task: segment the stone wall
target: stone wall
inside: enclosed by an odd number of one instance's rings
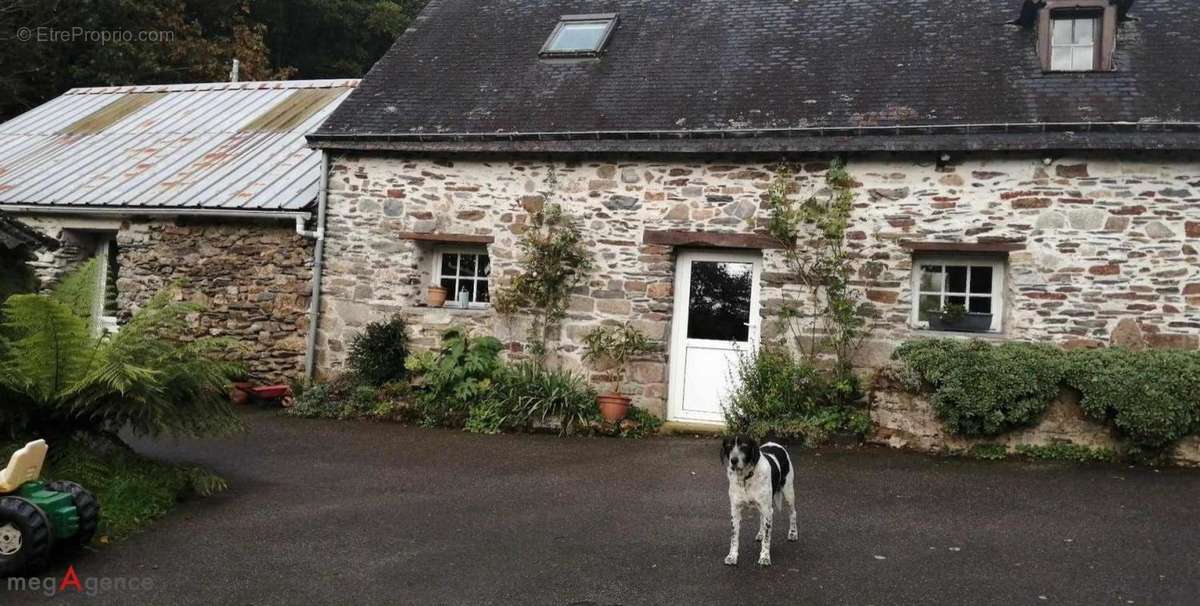
[[[1052,341],[1068,347],[1119,345],[1200,348],[1200,157],[1193,155],[1131,155],[1046,159],[1033,155],[968,155],[940,165],[932,154],[851,156],[847,168],[859,185],[848,240],[858,259],[858,287],[870,304],[875,329],[860,362],[865,367],[879,367],[899,341],[930,334],[910,324],[912,252],[900,244],[904,240],[963,242],[1020,241],[1024,249],[1008,254],[1003,338]],[[777,160],[625,158],[574,161],[489,158],[446,158],[348,154],[334,157],[330,181],[328,261],[319,345],[321,369],[332,373],[342,364],[348,339],[366,323],[400,311],[408,315],[424,342],[432,343],[441,327],[460,322],[497,335],[520,352],[523,332],[487,311],[430,310],[421,307],[431,271],[433,244],[399,238],[404,232],[488,235],[495,279],[502,282],[517,270],[517,241],[532,212],[547,203],[546,175],[553,165],[558,183],[555,199],[580,219],[597,264],[589,283],[574,296],[563,336],[563,358],[568,367],[580,367],[578,338],[599,322],[631,319],[654,339],[668,339],[674,271],[672,248],[643,243],[643,229],[682,229],[742,233],[762,230],[769,216],[763,204]],[[764,251],[764,338],[776,337],[770,315],[784,303],[805,299],[798,285],[788,283],[781,253]],[[630,376],[638,403],[660,413],[665,410],[667,354],[638,361]],[[801,191],[811,193],[823,188],[828,158],[796,162]]]
[[[962,453],[979,444],[997,444],[1005,446],[1011,454],[1021,445],[1042,445],[1070,444],[1122,452],[1126,446],[1110,428],[1086,418],[1079,404],[1078,394],[1066,389],[1048,408],[1041,421],[1035,426],[1016,430],[991,438],[969,438],[946,433],[927,396],[909,393],[884,381],[871,394],[871,416],[874,428],[869,441],[897,448],[908,448],[931,453]],[[1200,468],[1200,435],[1183,439],[1170,451],[1169,458],[1176,464]]]
[[[238,358],[256,382],[282,382],[303,374],[312,272],[312,242],[296,235],[292,222],[165,220],[92,220],[41,216],[22,219],[67,243],[60,251],[39,253],[35,266],[44,285],[51,285],[66,272],[88,258],[90,234],[115,232],[118,251],[118,318],[123,321],[161,289],[180,280],[185,298],[205,305],[205,311],[190,318],[197,336],[231,337],[249,349]]]

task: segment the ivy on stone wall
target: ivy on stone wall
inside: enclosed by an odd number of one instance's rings
[[[1136,351],[1120,348],[1064,351],[1047,345],[1014,342],[992,345],[985,342],[950,339],[934,339],[905,342],[892,356],[901,362],[897,377],[911,391],[929,393],[933,407],[949,432],[969,436],[993,436],[1024,426],[1036,424],[1062,388],[1077,390],[1085,416],[1095,421],[1112,425],[1129,443],[1132,454],[1160,452],[1178,440],[1200,432],[1200,352],[1175,350]]]

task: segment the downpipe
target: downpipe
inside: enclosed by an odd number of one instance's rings
[[[323,267],[323,257],[325,242],[325,230],[329,172],[328,153],[321,149],[321,169],[317,202],[316,231],[305,230],[305,221],[298,216],[296,220],[296,233],[303,237],[315,240],[312,281],[309,314],[309,327],[306,339],[305,362],[305,380],[310,383],[315,376],[317,334],[320,318],[320,301]]]

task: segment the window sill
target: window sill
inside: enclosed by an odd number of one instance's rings
[[[933,330],[918,326],[910,326],[910,329],[914,335],[935,338],[977,338],[989,340],[1005,340],[1008,338],[1005,332],[1001,331],[997,332],[976,332],[954,331],[945,331]]]
[[[436,307],[425,304],[420,304],[409,307],[409,309],[415,312],[422,313],[430,313],[440,311],[448,312],[453,314],[472,315],[488,315],[492,314],[494,310],[491,306],[481,307],[473,307],[463,308],[455,305],[437,306]]]

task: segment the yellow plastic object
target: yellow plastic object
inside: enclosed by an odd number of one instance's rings
[[[19,487],[27,482],[37,480],[40,476],[48,449],[46,442],[40,439],[29,443],[22,448],[14,452],[7,467],[0,471],[0,494],[15,492]]]

